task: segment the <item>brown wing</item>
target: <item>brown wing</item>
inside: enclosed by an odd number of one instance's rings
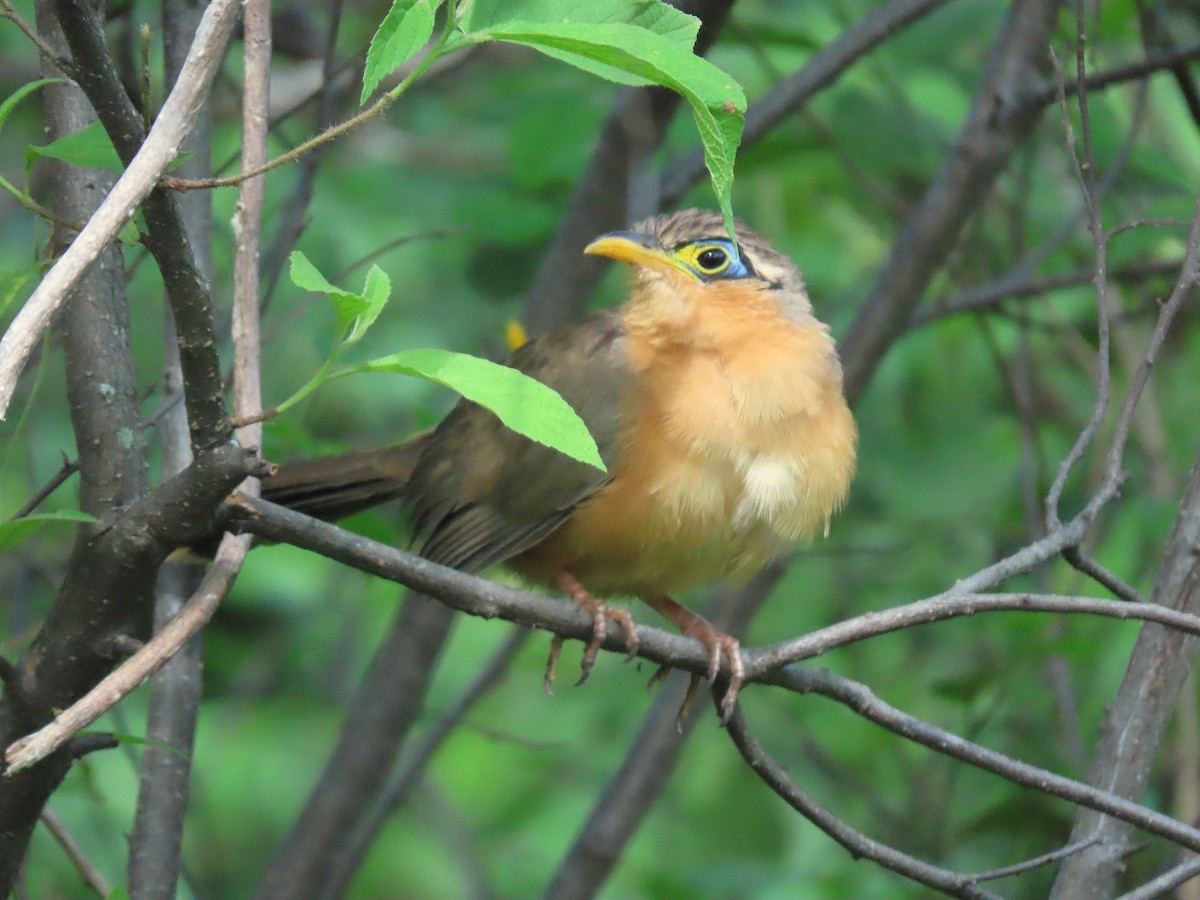
[[[424,539],[421,554],[432,561],[475,572],[511,557],[541,541],[567,519],[577,504],[605,483],[607,475],[509,430],[487,409],[462,400],[432,434],[406,490],[405,499],[413,515],[416,535]],[[619,316],[610,310],[584,319],[528,343],[513,354],[508,364],[558,391],[586,422],[607,465],[611,466],[620,446],[620,402],[630,383],[625,337]]]

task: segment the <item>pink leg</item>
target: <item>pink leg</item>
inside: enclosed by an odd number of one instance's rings
[[[726,656],[730,669],[729,684],[720,705],[720,721],[723,726],[731,715],[745,677],[745,672],[738,641],[731,636],[719,631],[704,618],[664,595],[642,597],[644,600],[679,628],[682,633],[699,641],[709,652],[709,664],[707,676],[710,681],[715,681],[720,671],[722,652]],[[681,718],[686,713],[699,680],[694,676],[679,714]]]
[[[582,684],[587,678],[594,664],[598,651],[607,638],[607,621],[611,619],[620,626],[625,635],[628,651],[628,659],[635,658],[638,646],[638,640],[631,614],[625,609],[610,607],[590,594],[581,582],[567,571],[562,569],[555,579],[573,603],[590,613],[593,618],[593,633],[585,648],[581,662],[581,676],[576,684]],[[546,690],[550,692],[555,669],[563,639],[556,637],[552,642],[544,683]]]

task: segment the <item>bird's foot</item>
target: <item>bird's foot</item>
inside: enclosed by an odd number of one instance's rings
[[[625,609],[610,607],[590,594],[581,582],[568,572],[562,570],[557,577],[557,582],[573,603],[591,614],[593,619],[592,635],[585,647],[581,662],[581,675],[576,685],[584,683],[588,677],[601,647],[608,638],[608,619],[620,626],[626,638],[628,660],[635,658],[639,646],[632,615]],[[552,640],[550,654],[544,679],[544,688],[551,694],[557,664],[564,638],[556,635]]]
[[[729,682],[719,706],[719,723],[724,726],[732,715],[738,695],[745,679],[745,670],[739,643],[734,637],[718,630],[706,619],[665,596],[645,598],[653,607],[673,622],[682,633],[699,641],[709,652],[709,663],[706,675],[710,682],[715,682],[720,672],[722,654],[729,661]],[[683,720],[688,712],[699,684],[699,675],[693,674],[686,694],[677,716],[677,726],[681,731]],[[664,666],[651,678],[649,686],[656,684],[665,676],[670,667]]]

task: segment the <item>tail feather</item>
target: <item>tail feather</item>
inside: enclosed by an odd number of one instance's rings
[[[275,474],[262,480],[262,495],[264,499],[323,520],[334,521],[400,497],[427,443],[428,433],[423,433],[402,444],[384,448],[357,451],[283,463]]]

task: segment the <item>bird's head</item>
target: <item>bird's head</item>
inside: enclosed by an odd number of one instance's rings
[[[634,268],[634,299],[646,294],[657,295],[667,291],[684,299],[699,302],[718,297],[733,299],[751,290],[759,300],[766,291],[790,319],[811,316],[811,308],[800,273],[790,259],[775,250],[760,236],[737,223],[736,242],[730,239],[720,214],[711,211],[692,209],[651,218],[626,231],[612,232],[600,236],[585,248],[585,253],[622,260]]]

